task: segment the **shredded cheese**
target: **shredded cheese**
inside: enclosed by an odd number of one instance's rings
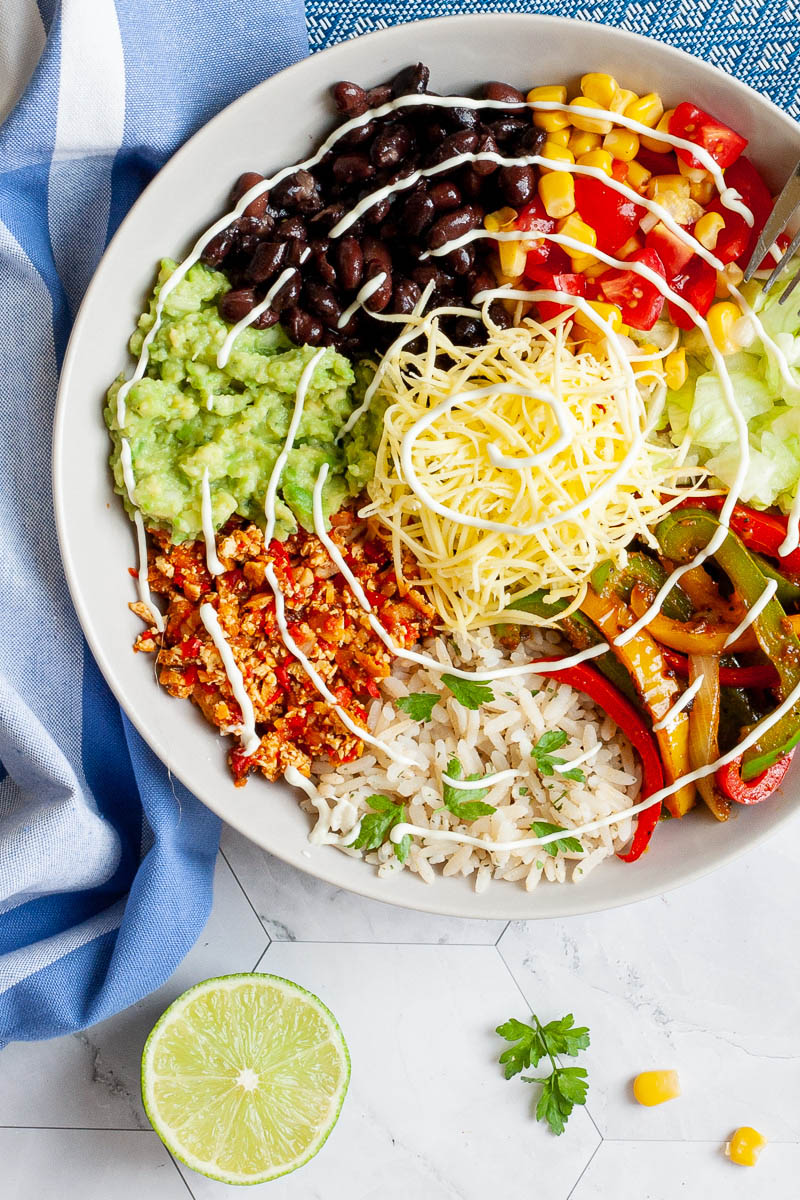
[[[402,580],[402,549],[410,549],[424,571],[422,585],[447,627],[463,632],[506,619],[510,600],[544,587],[555,598],[568,595],[579,605],[592,569],[605,559],[624,564],[627,546],[636,535],[655,547],[651,528],[672,506],[664,497],[685,473],[685,450],[658,444],[647,438],[665,397],[662,379],[640,376],[632,386],[628,362],[607,341],[593,342],[590,351],[568,342],[569,318],[542,325],[527,317],[517,328],[501,329],[488,322],[487,344],[476,348],[457,346],[430,317],[417,319],[422,338],[392,347],[383,363],[379,392],[388,403],[366,515],[377,517],[391,532],[395,569]],[[531,614],[514,613],[515,621],[543,623]],[[624,462],[638,439],[642,445],[631,461]]]

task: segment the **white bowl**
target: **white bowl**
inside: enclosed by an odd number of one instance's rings
[[[470,91],[487,79],[507,80],[523,88],[539,83],[576,82],[585,71],[608,71],[637,92],[659,91],[667,104],[690,98],[750,138],[752,155],[776,190],[800,156],[800,128],[772,103],[715,68],[668,46],[614,28],[559,18],[489,14],[427,21],[389,29],[339,45],[293,66],[250,91],[207,124],[163,168],[128,215],[102,259],[76,320],[62,372],[54,435],[54,496],[64,566],[80,621],[102,672],[136,727],[174,774],[225,821],[273,854],[329,883],[398,905],[478,919],[550,917],[601,910],[659,894],[723,864],[773,833],[793,816],[799,768],[793,767],[785,793],[720,825],[703,811],[658,827],[651,851],[636,864],[606,861],[581,885],[542,885],[529,895],[518,885],[497,882],[479,896],[466,878],[439,878],[429,887],[409,872],[381,881],[372,867],[333,848],[308,845],[309,820],[289,787],[253,778],[244,790],[233,787],[225,761],[226,743],[216,738],[192,705],[175,701],[154,684],[151,658],[130,651],[141,623],[126,609],[133,592],[127,568],[136,561],[132,526],[113,492],[107,463],[109,444],[101,413],[105,390],[120,370],[132,371],[125,345],[153,282],[156,259],[181,255],[224,208],[232,182],[245,170],[269,171],[307,156],[334,118],[328,88],[341,78],[378,84],[408,63],[424,60],[431,68],[432,87],[439,92]]]

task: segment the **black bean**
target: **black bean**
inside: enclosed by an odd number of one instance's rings
[[[267,329],[274,325],[279,319],[279,314],[271,308],[262,311],[253,323],[253,326],[258,329]]]
[[[423,63],[418,63],[412,66],[408,66],[397,73],[390,82],[390,86],[395,97],[410,94],[426,93],[430,73],[428,68]]]
[[[230,226],[216,235],[207,245],[202,255],[202,260],[211,267],[216,267],[221,264],[233,246],[233,233]]]
[[[513,322],[512,316],[507,310],[501,301],[495,300],[489,305],[489,315],[494,324],[503,329],[509,328]]]
[[[394,166],[402,160],[407,154],[411,145],[411,133],[407,126],[397,123],[388,124],[375,138],[370,151],[371,162],[378,168],[386,168]]]
[[[503,196],[508,204],[518,209],[531,202],[536,194],[536,175],[532,166],[528,165],[502,167],[499,174],[499,185]]]
[[[340,81],[332,89],[333,97],[339,111],[348,117],[354,117],[363,114],[369,106],[367,93],[360,85],[347,81]]]
[[[407,314],[412,312],[421,295],[420,287],[413,280],[402,278],[396,281],[392,294],[391,311],[397,314]]]
[[[281,287],[273,299],[272,306],[279,313],[285,309],[296,304],[300,295],[302,279],[299,270],[295,269],[292,274]]]
[[[455,156],[475,152],[479,141],[479,135],[474,130],[462,130],[446,136],[436,148],[432,156],[432,165],[440,163]]]
[[[336,282],[336,271],[328,256],[330,248],[330,242],[326,239],[310,242],[311,250],[311,264],[317,273],[326,284],[333,286]]]
[[[338,148],[350,148],[361,147],[372,138],[376,130],[377,122],[372,120],[356,126],[343,136],[339,140],[337,144]],[[332,159],[335,152],[331,152],[330,157]]]
[[[294,305],[283,312],[283,324],[289,337],[296,345],[319,345],[323,338],[325,331],[323,325],[313,316]]]
[[[487,334],[486,329],[482,322],[463,316],[456,318],[453,324],[453,332],[454,340],[459,344],[475,347],[485,343]]]
[[[255,172],[246,172],[239,177],[232,191],[231,202],[235,207],[244,195],[248,191],[257,184],[264,182],[264,176]],[[245,209],[243,215],[247,217],[262,217],[266,211],[270,193],[266,190],[254,199]]]
[[[403,222],[406,233],[413,238],[419,236],[433,221],[436,211],[436,206],[431,196],[423,189],[412,191],[403,207]]]
[[[383,84],[372,88],[367,91],[366,95],[369,107],[374,108],[379,107],[386,103],[392,99],[392,88],[390,84]]]
[[[370,311],[381,312],[388,304],[391,298],[393,288],[390,262],[388,268],[384,268],[374,260],[367,265],[367,279],[374,279],[380,274],[386,274],[383,282],[365,303],[364,307]]]
[[[367,277],[372,278],[376,273],[371,267],[377,266],[378,270],[390,272],[392,267],[391,255],[385,244],[378,239],[367,235],[362,241],[361,245],[364,262],[367,268]]]
[[[313,229],[315,233],[326,233],[345,215],[348,210],[347,206],[341,203],[327,205],[311,218],[309,224]]]
[[[448,211],[459,206],[462,202],[461,193],[454,183],[448,180],[442,180],[433,184],[430,190],[430,196],[437,212]]]
[[[332,175],[337,182],[347,184],[364,181],[375,175],[375,168],[364,154],[355,152],[339,155],[334,161],[332,167]]]
[[[427,287],[428,283],[433,282],[436,290],[441,293],[452,291],[454,284],[454,279],[439,267],[429,263],[424,263],[414,268],[412,272],[412,280],[423,290]]]
[[[367,224],[374,225],[379,225],[386,219],[392,207],[393,197],[388,196],[373,204],[365,211],[364,218]]]
[[[445,261],[449,271],[458,276],[462,276],[468,274],[471,270],[474,264],[475,258],[475,250],[474,245],[470,244],[469,245],[458,247],[445,256]]]
[[[474,129],[478,126],[480,119],[477,111],[471,107],[461,106],[458,106],[444,110],[444,114],[449,123],[457,128],[470,130]]]
[[[433,249],[438,249],[446,243],[459,237],[476,228],[481,224],[483,217],[481,210],[473,205],[466,205],[459,209],[449,212],[438,218],[428,233],[428,248]]]
[[[489,100],[505,103],[511,105],[524,103],[525,97],[521,91],[508,84],[496,81],[492,81],[485,84],[483,88],[484,97]]]
[[[459,185],[465,197],[469,199],[476,199],[481,195],[483,188],[483,177],[477,174],[474,168],[474,164],[463,166],[459,175]]]
[[[274,226],[274,220],[270,215],[266,214],[259,218],[241,216],[230,228],[233,240],[232,250],[244,254],[252,254],[260,241],[271,233]]]
[[[479,268],[468,276],[467,281],[467,294],[470,299],[481,292],[494,289],[497,285],[494,275],[486,268]]]
[[[272,200],[274,204],[288,209],[306,213],[318,212],[323,206],[323,202],[319,194],[318,184],[311,173],[304,169],[300,169],[277,184],[272,190]]]
[[[323,283],[313,280],[306,281],[304,292],[307,303],[312,312],[321,318],[328,327],[335,328],[338,320],[342,313],[342,307],[333,288]]]
[[[531,127],[518,118],[509,116],[490,122],[487,128],[497,142],[504,143],[520,137]]]
[[[246,270],[247,278],[257,283],[263,282],[271,278],[285,262],[287,257],[287,242],[264,241],[259,243]]]
[[[522,133],[517,143],[517,150],[519,154],[528,155],[540,153],[542,147],[546,139],[545,131],[534,126],[530,126]]]
[[[292,266],[300,266],[305,262],[308,257],[306,253],[308,247],[306,242],[298,238],[291,238],[286,242],[287,250],[286,264]]]
[[[339,241],[335,251],[337,274],[340,285],[347,291],[355,291],[359,286],[363,276],[364,260],[361,248],[357,239],[351,236],[346,236]]]
[[[498,168],[497,162],[491,159],[486,159],[473,163],[473,171],[478,175],[484,177],[494,173]],[[488,133],[481,136],[477,149],[477,153],[482,154],[498,154],[498,147],[493,137]]]
[[[448,131],[442,123],[438,119],[426,123],[422,128],[422,135],[425,142],[429,147],[434,147],[439,145],[448,135]]]
[[[277,237],[281,240],[292,239],[307,240],[307,233],[305,224],[299,216],[293,216],[283,219],[278,225],[275,232]]]
[[[251,288],[241,288],[229,291],[222,296],[219,303],[219,309],[222,319],[233,325],[248,315],[256,303],[255,291]]]

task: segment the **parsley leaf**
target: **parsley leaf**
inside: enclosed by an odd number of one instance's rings
[[[348,848],[356,848],[369,851],[379,848],[386,840],[394,826],[406,820],[405,806],[393,803],[388,796],[377,794],[367,798],[367,802],[374,811],[362,818],[358,834],[354,841],[348,844]],[[395,855],[401,863],[405,862],[411,846],[411,837],[407,833],[394,848]]]
[[[489,683],[481,681],[473,681],[461,679],[451,674],[443,674],[441,678],[443,683],[448,687],[457,701],[465,707],[472,710],[478,710],[482,704],[494,700],[494,694]]]
[[[543,851],[554,858],[558,852],[582,852],[583,848],[581,842],[573,836],[569,835],[567,830],[560,826],[542,821],[534,821],[530,827],[536,837],[544,837],[559,832],[567,834],[564,838],[560,838],[539,847]]]
[[[443,786],[443,795],[444,807],[460,819],[470,821],[495,812],[495,806],[483,803],[483,799],[488,793],[490,788],[470,789],[460,789],[445,782]],[[452,757],[448,762],[446,774],[458,780],[463,779],[463,769],[458,757]],[[466,776],[466,781],[476,781],[482,778],[478,773]]]
[[[439,694],[425,693],[413,693],[396,701],[398,707],[413,719],[424,723],[431,720],[433,709],[440,698]]]
[[[575,1105],[585,1105],[588,1088],[588,1073],[582,1067],[563,1067],[555,1060],[558,1053],[574,1056],[589,1046],[589,1030],[585,1027],[575,1027],[572,1013],[543,1025],[534,1013],[531,1026],[511,1018],[495,1031],[506,1040],[515,1044],[503,1051],[499,1060],[505,1069],[505,1077],[509,1079],[531,1064],[535,1067],[545,1057],[549,1058],[552,1069],[550,1076],[538,1077],[521,1076],[522,1080],[543,1085],[536,1109],[536,1119],[547,1123],[554,1134],[561,1135]]]
[[[547,731],[536,743],[531,750],[531,755],[534,759],[540,774],[544,777],[555,775],[556,767],[565,764],[567,760],[555,755],[554,751],[562,748],[568,742],[568,735],[562,730]],[[585,783],[585,773],[579,768],[574,768],[566,771],[558,772],[565,778],[577,782]]]

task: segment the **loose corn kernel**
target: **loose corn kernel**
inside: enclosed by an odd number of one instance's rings
[[[656,370],[660,371],[662,367],[660,358],[643,357],[631,364],[635,373],[641,373]],[[658,355],[659,347],[653,343],[643,343],[638,346],[639,355],[648,356]]]
[[[691,182],[697,183],[702,181],[708,173],[705,168],[699,167],[691,167],[680,158],[678,158],[678,168],[680,173]]]
[[[572,151],[567,147],[559,145],[547,139],[544,143],[543,147],[539,152],[543,158],[572,163],[575,161]],[[556,169],[541,165],[539,169],[541,174],[546,174]]]
[[[627,181],[633,188],[641,193],[647,186],[653,174],[637,160],[633,160],[628,165],[628,170]]]
[[[576,161],[581,165],[591,167],[602,170],[606,175],[611,176],[613,168],[613,160],[611,155],[606,150],[600,149],[596,149],[582,155]]]
[[[734,261],[725,265],[722,271],[717,271],[717,279],[715,291],[715,295],[718,299],[726,297],[730,295],[730,287],[733,286],[737,287],[743,281],[743,271]]]
[[[635,1098],[641,1104],[647,1106],[654,1106],[677,1097],[681,1095],[678,1073],[674,1070],[654,1070],[641,1073],[634,1080],[633,1087]]]
[[[565,217],[575,210],[575,202],[574,183],[571,173],[552,171],[540,176],[538,183],[538,194],[548,216],[554,219]]]
[[[570,101],[570,108],[576,111],[569,114],[573,126],[580,130],[604,135],[611,131],[613,124],[611,120],[603,119],[600,115],[604,110],[597,102],[584,96],[577,96]],[[588,115],[591,113],[598,114],[594,116]]]
[[[589,279],[596,279],[611,269],[607,264],[598,260],[584,267],[582,273]]]
[[[570,126],[571,122],[569,114],[558,111],[533,111],[533,122],[536,127],[550,132]],[[549,102],[566,103],[567,91],[566,86],[560,85],[548,85],[532,88],[527,95],[527,101],[531,103],[542,102]]]
[[[647,194],[652,199],[659,199],[668,194],[674,193],[682,197],[689,198],[689,182],[679,174],[664,174],[653,177],[648,185]]]
[[[484,226],[487,231],[494,232],[508,229],[512,227],[518,215],[517,210],[507,206],[485,215],[484,220]]]
[[[735,352],[740,348],[733,334],[734,327],[742,315],[738,306],[731,301],[719,301],[711,306],[706,317],[711,335],[713,341],[722,354],[727,355]]]
[[[629,257],[637,251],[643,248],[644,243],[638,236],[633,235],[616,251],[616,256],[621,259],[625,259]]]
[[[650,150],[657,153],[669,153],[673,148],[669,142],[661,141],[646,135],[640,135],[641,143]],[[669,122],[675,111],[673,108],[665,111],[654,128],[660,132],[669,133]]]
[[[570,126],[565,126],[564,128],[547,132],[547,139],[550,143],[559,145],[563,147],[569,146],[572,150],[571,144],[572,130]]]
[[[668,354],[664,362],[665,379],[668,389],[675,391],[682,387],[688,376],[685,348],[681,347]]]
[[[619,88],[614,98],[608,107],[614,112],[619,113],[623,113],[629,104],[638,99],[638,95],[630,90]]]
[[[613,332],[623,332],[622,313],[618,306],[600,301],[588,301],[588,308],[598,317],[607,322]],[[580,326],[585,336],[593,340],[599,340],[606,336],[605,331],[594,322],[589,314],[577,309],[573,318],[576,325]]]
[[[602,139],[600,135],[596,133],[592,133],[572,128],[569,140],[569,147],[576,159],[580,156],[590,152],[601,147]]]
[[[767,1139],[760,1133],[752,1127],[741,1127],[736,1130],[726,1148],[726,1153],[732,1162],[741,1165],[750,1167],[755,1166],[762,1150],[767,1143]]]
[[[697,222],[694,229],[694,237],[708,250],[714,250],[720,233],[725,226],[725,221],[721,214],[713,212],[707,212]]]
[[[581,78],[581,90],[584,96],[596,101],[604,107],[609,109],[619,90],[619,86],[616,80],[611,75],[604,73],[588,73]]]
[[[693,200],[703,206],[707,206],[716,194],[716,186],[710,173],[706,172],[704,178],[699,181],[690,181],[690,195]]]
[[[647,195],[661,204],[680,225],[694,224],[703,214],[702,208],[690,198],[689,181],[679,174],[655,176],[648,184]]]
[[[574,271],[580,272],[595,262],[595,257],[587,252],[590,248],[594,248],[597,242],[596,231],[590,226],[576,213],[572,213],[559,221],[556,228],[558,233],[571,238],[585,246],[586,250],[566,246],[562,247],[571,260]]]
[[[603,141],[603,149],[616,158],[626,162],[631,162],[638,154],[640,142],[638,135],[628,129],[616,128],[606,135]]]
[[[649,93],[629,103],[624,111],[624,115],[650,128],[654,128],[662,117],[664,112],[662,100],[656,93]]]
[[[498,244],[498,251],[501,268],[504,274],[517,280],[523,273],[526,265],[528,249],[526,243],[522,241],[503,241]]]

